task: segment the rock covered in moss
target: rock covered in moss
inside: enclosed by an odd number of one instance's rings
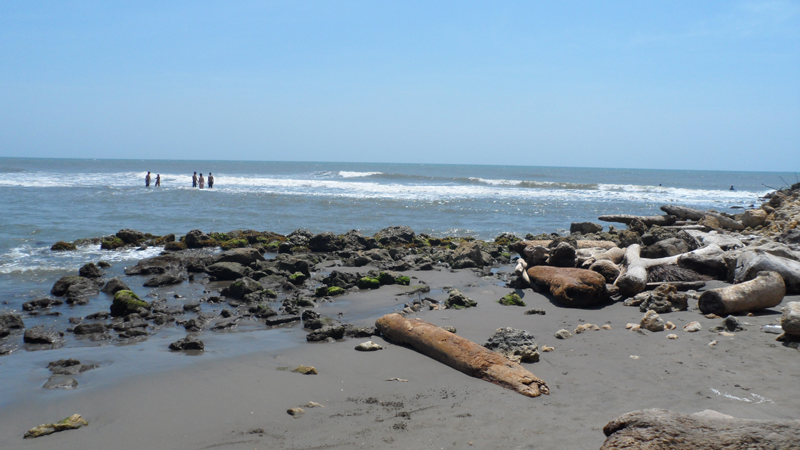
[[[77,249],[77,248],[74,244],[67,242],[63,241],[59,241],[57,242],[51,246],[51,251],[73,251]]]
[[[114,250],[124,246],[125,242],[121,239],[112,235],[111,237],[105,237],[101,242],[101,249],[108,250]]]
[[[376,278],[368,277],[363,277],[358,280],[357,285],[360,289],[378,289],[381,285],[380,281]]]
[[[240,299],[249,294],[263,290],[263,287],[258,282],[251,278],[247,277],[241,277],[220,291],[221,295],[229,298]]]
[[[172,241],[174,242],[166,242],[164,245],[164,250],[169,251],[180,251],[185,250],[189,247],[183,242],[176,242]]]
[[[120,290],[115,295],[110,310],[112,316],[121,317],[136,313],[139,313],[150,309],[150,305],[146,302],[142,300],[133,292],[129,290]]]
[[[445,307],[449,309],[464,309],[477,306],[477,302],[473,300],[466,296],[457,289],[450,290],[449,296],[445,303]]]
[[[79,414],[75,414],[59,422],[48,424],[43,424],[33,428],[25,433],[24,437],[25,439],[34,438],[51,434],[57,432],[74,429],[77,429],[83,426],[87,426],[88,422]]]
[[[527,306],[518,294],[513,292],[504,296],[497,301],[502,305],[509,306]]]

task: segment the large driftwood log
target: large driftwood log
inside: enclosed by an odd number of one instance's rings
[[[499,385],[530,397],[537,397],[543,394],[549,394],[549,389],[546,383],[518,364],[511,361],[502,355],[420,319],[407,319],[398,314],[394,313],[383,316],[376,321],[376,327],[383,335],[393,342],[409,345],[421,353],[464,373]]]
[[[607,438],[600,450],[683,450],[687,449],[706,450],[765,450],[769,449],[800,450],[800,421],[766,421],[739,419],[713,411],[708,410],[693,414],[684,414],[661,409],[646,409],[625,414],[609,422],[603,430]]]
[[[786,286],[786,290],[789,295],[800,294],[800,262],[767,253],[762,253],[750,251],[744,251],[737,257],[733,281],[739,283],[753,279],[760,271],[772,271],[780,274]]]
[[[723,228],[740,231],[745,229],[744,225],[740,222],[729,218],[720,214],[709,211],[703,211],[692,208],[674,205],[665,205],[660,208],[661,210],[670,215],[678,217],[682,219],[699,220],[704,216],[714,217]]]
[[[705,292],[700,296],[698,306],[703,314],[716,314],[722,316],[741,312],[754,311],[779,305],[786,294],[786,288],[782,278],[777,272],[760,272],[756,278],[750,281],[723,288],[713,289]]]
[[[717,244],[712,244],[688,253],[680,255],[677,262],[680,267],[691,269],[703,274],[710,275],[720,279],[726,279],[728,268],[724,256],[724,252]]]
[[[674,224],[677,219],[673,216],[668,215],[662,216],[646,216],[626,215],[604,215],[597,218],[602,221],[608,222],[621,223],[629,225],[636,220],[640,221],[645,225],[649,227],[654,225],[667,226]]]
[[[645,259],[640,257],[641,246],[637,244],[632,244],[626,250],[625,257],[623,263],[624,267],[620,275],[614,283],[619,289],[620,294],[624,297],[631,297],[645,290],[647,286],[647,268],[664,264],[676,264],[680,255],[654,259]]]

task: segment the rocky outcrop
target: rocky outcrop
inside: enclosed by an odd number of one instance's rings
[[[570,226],[570,234],[584,234],[597,233],[602,232],[603,226],[599,224],[591,222],[573,222]]]
[[[211,238],[200,230],[195,229],[190,231],[186,234],[184,238],[184,242],[187,248],[202,248],[208,246],[208,242],[212,241]]]
[[[122,229],[116,233],[116,237],[123,241],[126,244],[134,245],[138,245],[142,243],[145,239],[145,234],[139,231],[130,229]]]
[[[168,254],[140,260],[136,265],[125,268],[125,274],[130,276],[135,275],[158,275],[170,272],[179,272],[183,267],[184,261],[179,255],[171,254]]]
[[[60,333],[54,331],[50,331],[41,326],[26,329],[23,338],[23,342],[30,344],[61,345],[64,341],[64,340]]]
[[[491,258],[489,255],[482,252],[480,244],[473,241],[471,242],[462,242],[453,253],[451,265],[454,269],[459,269],[475,267],[482,267],[485,265],[491,264]]]
[[[159,287],[179,284],[183,282],[183,278],[180,276],[173,273],[164,273],[151,278],[147,280],[144,284],[144,286],[149,287]]]
[[[21,329],[25,328],[23,320],[20,315],[12,313],[4,313],[0,315],[0,328],[13,329]]]
[[[539,361],[539,357],[538,346],[533,335],[523,330],[519,330],[508,327],[498,328],[495,332],[483,346],[486,348],[504,355],[510,360],[517,363],[529,363]]]
[[[449,296],[445,303],[445,307],[448,309],[464,309],[477,306],[477,302],[466,296],[457,289],[454,289],[449,292]]]
[[[534,266],[527,271],[529,277],[539,288],[547,289],[554,299],[565,306],[572,307],[588,307],[603,300],[607,297],[605,278],[597,272],[584,269],[572,268],[562,268],[547,266]]]
[[[117,317],[123,317],[131,314],[144,312],[150,309],[150,305],[146,302],[142,300],[133,292],[129,290],[123,290],[117,292],[110,307],[111,315]]]
[[[217,262],[206,267],[206,271],[213,280],[218,281],[231,281],[252,275],[253,270],[236,262]]]
[[[77,248],[74,244],[67,242],[63,241],[59,241],[57,242],[51,246],[51,251],[72,251],[77,250]]]
[[[250,266],[259,261],[267,261],[256,248],[247,247],[245,248],[237,248],[225,251],[219,254],[213,258],[212,263],[228,262],[232,262],[240,264],[244,266]]]
[[[393,246],[410,244],[414,242],[416,236],[414,231],[409,226],[393,226],[382,229],[374,235],[375,240],[382,245],[387,246]]]
[[[101,290],[102,292],[113,295],[122,290],[130,290],[126,283],[125,283],[118,278],[116,277],[111,279],[105,284]]]

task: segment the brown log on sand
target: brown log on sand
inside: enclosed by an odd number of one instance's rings
[[[686,449],[709,450],[764,450],[769,449],[800,450],[800,421],[769,421],[741,419],[709,410],[693,414],[684,414],[661,409],[647,409],[624,414],[605,425],[603,431],[607,438],[600,450],[682,450]]]
[[[786,289],[783,279],[777,272],[759,272],[755,279],[723,288],[713,289],[705,292],[700,296],[698,306],[703,314],[716,314],[722,316],[737,313],[758,310],[778,306],[786,294]]]
[[[653,225],[666,226],[673,225],[677,219],[673,216],[668,215],[660,216],[646,216],[626,215],[604,215],[597,218],[602,221],[609,222],[622,223],[628,225],[630,225],[633,221],[638,220],[648,227]]]
[[[419,352],[468,375],[494,383],[529,397],[537,397],[543,394],[549,394],[549,389],[546,383],[518,364],[509,360],[504,356],[448,331],[419,319],[407,319],[393,312],[376,320],[376,328],[387,338],[396,343],[409,345]]]
[[[677,260],[680,255],[676,255],[662,258],[652,259],[640,258],[641,246],[637,244],[633,244],[627,247],[623,263],[624,267],[619,276],[614,283],[619,289],[620,294],[624,297],[631,297],[645,290],[647,286],[647,268],[664,264],[677,264]]]
[[[715,218],[723,228],[740,231],[745,229],[744,225],[740,222],[714,212],[697,210],[697,209],[674,205],[665,205],[660,208],[661,210],[670,215],[678,217],[682,219],[699,220],[704,216],[710,216]]]

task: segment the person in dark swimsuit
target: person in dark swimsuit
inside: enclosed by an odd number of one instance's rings
[[[149,187],[150,185],[151,179],[151,175],[149,171],[148,171],[146,176],[145,179],[145,183],[146,187]]]
[[[157,174],[155,182],[155,187],[160,187],[161,180],[160,178],[160,174]]]
[[[194,172],[193,176],[192,177],[192,187],[195,188],[197,187],[197,172]]]
[[[211,172],[209,172],[208,179],[208,187],[209,189],[213,188],[214,182],[214,178]]]

